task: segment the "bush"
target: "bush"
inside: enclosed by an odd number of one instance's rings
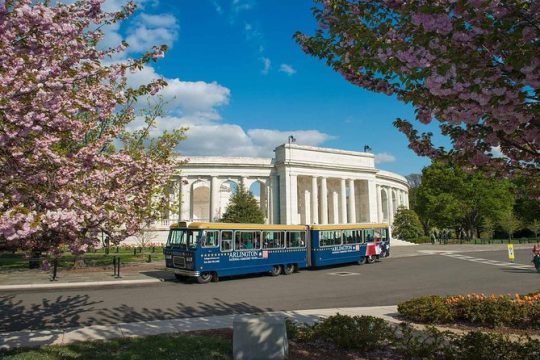
[[[452,342],[452,346],[453,350],[451,359],[478,360],[514,360],[518,359],[523,360],[538,360],[540,357],[540,341],[527,338],[517,341],[513,341],[507,336],[499,334],[493,334],[477,332],[470,332],[465,335],[455,338]]]
[[[427,243],[431,243],[431,240],[429,236],[419,236],[417,237],[409,240],[409,241],[414,243],[421,244]]]
[[[300,325],[287,320],[288,338],[301,342],[316,342],[320,347],[320,341],[329,342],[341,348],[349,350],[353,349],[363,351],[384,350],[394,355],[401,355],[408,359],[458,360],[536,360],[540,359],[540,341],[525,337],[521,337],[516,340],[512,340],[507,336],[496,334],[486,334],[478,332],[471,332],[464,335],[455,334],[447,331],[443,332],[429,326],[426,330],[415,330],[410,324],[402,323],[394,328],[384,320],[368,316],[356,316],[352,317],[337,314],[311,326],[307,325]]]
[[[431,296],[415,298],[398,305],[398,312],[408,320],[417,322],[430,323],[447,323],[453,321],[462,321],[468,323],[495,327],[504,326],[511,327],[540,329],[540,293],[533,294],[523,295],[516,294],[514,298],[507,296],[498,296],[492,295],[488,297],[475,294],[445,297]]]
[[[330,341],[340,348],[347,349],[356,349],[364,351],[373,350],[382,347],[392,332],[388,324],[382,319],[370,316],[353,316],[353,317],[337,314],[326,319],[319,323],[315,327],[315,335],[323,339]]]
[[[307,325],[301,325],[288,321],[286,322],[287,328],[287,334],[290,339],[302,342],[307,342],[315,340],[323,340],[333,344],[342,349],[355,349],[365,351],[374,350],[383,347],[392,334],[392,328],[382,319],[370,316],[346,316],[338,314],[329,317],[311,326]]]
[[[455,320],[449,306],[446,301],[446,299],[440,296],[432,295],[434,296],[426,296],[412,299],[398,305],[398,312],[407,319],[415,322],[432,323],[445,323]]]

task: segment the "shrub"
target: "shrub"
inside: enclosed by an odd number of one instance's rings
[[[415,298],[398,305],[398,312],[407,319],[412,321],[428,323],[446,323],[453,320],[493,327],[506,326],[524,328],[540,328],[540,293],[534,293],[522,296],[517,294],[513,297],[492,295],[488,297],[482,294],[474,294],[445,297],[431,296]]]
[[[373,350],[381,347],[386,342],[392,331],[388,324],[382,319],[370,316],[353,316],[353,317],[337,314],[326,319],[319,323],[315,327],[315,335],[323,339],[329,340],[337,346],[344,349],[357,349],[365,351]]]
[[[462,335],[440,331],[433,327],[429,327],[425,330],[415,330],[411,325],[404,323],[399,324],[395,329],[384,320],[368,316],[346,316],[337,314],[311,326],[307,325],[300,325],[287,320],[288,338],[301,342],[313,341],[320,344],[320,340],[332,343],[340,348],[360,350],[365,352],[384,349],[395,355],[399,354],[408,359],[444,360],[540,360],[540,341],[525,336],[512,341],[507,335],[472,332]]]
[[[427,243],[431,243],[431,240],[429,236],[419,236],[417,237],[409,240],[409,241],[414,243],[421,244]]]
[[[406,318],[406,319],[417,322],[434,323],[444,323],[452,321],[454,318],[449,306],[444,297],[434,295],[432,296],[426,296],[412,299],[398,305],[398,312]]]
[[[523,360],[538,360],[540,356],[540,341],[527,338],[517,341],[513,341],[507,336],[499,334],[493,334],[477,332],[471,332],[454,339],[452,342],[453,351],[452,352],[452,359],[477,360],[514,360],[518,359]]]
[[[291,321],[286,322],[288,338],[302,342],[307,342],[315,340],[323,340],[332,343],[338,347],[345,349],[356,349],[364,351],[374,350],[383,346],[392,335],[392,328],[382,319],[370,316],[346,316],[338,314],[329,317],[311,326],[301,324],[297,324]]]
[[[287,337],[292,340],[303,342],[308,342],[313,340],[314,336],[314,326],[308,326],[310,325],[296,323],[288,319],[287,318],[286,323]]]

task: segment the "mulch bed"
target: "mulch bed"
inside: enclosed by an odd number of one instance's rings
[[[356,351],[350,351],[337,348],[331,344],[323,343],[299,343],[289,340],[289,358],[297,360],[384,360],[402,360],[407,359],[400,355],[393,354],[393,352],[381,350],[372,352],[368,354],[362,354]],[[224,338],[232,341],[233,337],[233,329],[215,329],[213,330],[195,331],[188,334]]]

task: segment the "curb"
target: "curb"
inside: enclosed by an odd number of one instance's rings
[[[122,286],[125,285],[133,285],[154,283],[158,283],[163,282],[159,279],[140,279],[136,280],[127,280],[105,281],[83,282],[56,283],[44,284],[26,284],[4,285],[0,285],[0,291],[14,291],[35,290],[58,289],[72,288],[91,287],[111,286],[118,285]]]
[[[120,323],[109,325],[95,325],[57,329],[28,330],[0,333],[0,351],[10,350],[18,348],[34,348],[46,345],[63,345],[80,341],[106,340],[121,338],[137,337],[164,334],[170,334],[194,331],[227,328],[233,328],[234,317],[249,315],[255,316],[260,315],[280,316],[304,323],[312,323],[326,317],[339,313],[345,315],[369,315],[379,317],[394,323],[400,322],[393,317],[397,311],[397,306],[377,306],[375,307],[360,307],[280,311],[274,311],[262,313],[252,313],[215,316],[146,321],[127,323]]]

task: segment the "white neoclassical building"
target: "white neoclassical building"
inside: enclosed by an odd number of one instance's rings
[[[327,224],[338,223],[383,222],[392,223],[396,209],[401,205],[408,207],[408,185],[406,179],[402,176],[375,168],[374,154],[365,152],[357,152],[292,144],[279,145],[275,150],[275,158],[229,157],[203,156],[178,158],[182,163],[167,194],[173,209],[178,211],[164,211],[161,226],[177,221],[218,221],[225,211],[232,193],[240,182],[257,197],[267,223],[282,224]]]

